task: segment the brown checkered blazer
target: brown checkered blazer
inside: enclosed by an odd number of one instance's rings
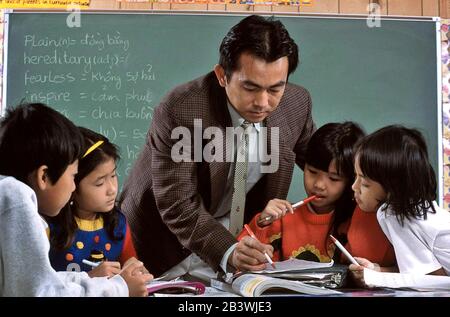
[[[214,73],[212,72],[205,76],[177,87],[166,96],[154,111],[152,124],[147,136],[147,141],[124,185],[120,200],[120,205],[130,224],[134,242],[138,257],[153,274],[159,275],[180,262],[193,251],[215,270],[219,269],[220,262],[225,252],[236,240],[231,233],[212,217],[216,210],[223,194],[230,166],[230,162],[187,162],[175,163],[171,158],[171,147],[180,140],[171,140],[171,133],[174,128],[180,126],[187,127],[192,133],[195,119],[202,119],[202,129],[212,126],[221,128],[225,137],[225,127],[232,127],[231,119],[227,109],[225,90],[219,85]],[[289,190],[295,162],[303,168],[306,144],[315,128],[311,115],[311,98],[306,89],[289,83],[279,105],[266,120],[265,124],[268,128],[279,127],[280,131],[279,167],[277,173],[265,174],[247,195],[244,221],[248,223],[256,213],[262,210],[270,199],[276,198],[285,199]]]

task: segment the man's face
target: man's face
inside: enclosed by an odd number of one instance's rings
[[[241,116],[248,121],[254,123],[263,121],[270,113],[276,109],[283,95],[286,86],[288,74],[288,57],[283,57],[270,63],[247,53],[243,53],[240,57],[239,63],[240,68],[232,73],[231,78],[226,78],[222,66],[216,65],[215,72],[221,86],[225,88],[229,102]]]

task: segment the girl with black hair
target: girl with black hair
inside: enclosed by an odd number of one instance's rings
[[[376,211],[378,221],[383,231],[394,247],[398,268],[401,273],[450,275],[450,213],[436,205],[436,181],[435,174],[428,158],[426,142],[419,131],[401,126],[393,125],[381,129],[364,138],[358,146],[356,151],[355,162],[356,179],[352,187],[354,191],[356,201],[362,210]],[[380,271],[392,271],[364,258],[356,258],[360,265],[350,265],[350,270],[361,279],[363,267],[374,269]]]
[[[271,200],[263,211],[255,216],[249,224],[261,242],[272,245],[274,261],[283,260],[290,258],[294,258],[319,262],[328,262],[334,258],[339,261],[340,252],[335,252],[335,246],[329,237],[331,233],[342,242],[346,242],[346,229],[355,207],[351,185],[354,179],[353,156],[353,149],[358,140],[364,136],[362,129],[356,124],[352,122],[327,123],[315,132],[309,141],[306,152],[306,163],[304,169],[304,187],[308,196],[316,195],[316,199],[293,210],[291,205],[287,200],[275,199]],[[239,237],[240,239],[249,234],[244,230]],[[267,254],[272,254],[270,247]]]
[[[122,267],[127,266],[126,261],[136,261],[136,253],[132,242],[130,230],[123,214],[117,209],[115,202],[118,191],[118,183],[116,175],[116,163],[119,159],[118,151],[115,145],[102,135],[85,128],[80,128],[86,144],[86,152],[79,162],[78,173],[75,177],[76,189],[69,204],[66,205],[58,216],[50,219],[51,243],[50,258],[52,266],[59,271],[86,271],[91,277],[98,276],[112,276],[119,273]],[[98,266],[94,266],[97,261]]]

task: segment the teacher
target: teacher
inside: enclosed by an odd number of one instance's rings
[[[315,128],[311,114],[311,99],[307,89],[288,82],[289,76],[298,66],[298,48],[281,21],[254,15],[245,18],[231,28],[220,45],[220,59],[213,72],[175,88],[166,95],[155,110],[146,143],[124,185],[120,205],[130,224],[136,250],[139,258],[155,275],[168,274],[168,279],[180,275],[208,281],[215,273],[262,269],[267,261],[264,252],[272,254],[273,248],[248,237],[238,243],[236,239],[244,224],[265,207],[268,201],[275,198],[286,199],[295,164],[303,168],[306,145]]]

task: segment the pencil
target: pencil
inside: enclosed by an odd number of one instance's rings
[[[330,236],[332,240],[341,251],[348,259],[350,262],[356,265],[360,265],[359,264],[354,258],[345,248],[338,240],[331,235]]]
[[[307,198],[292,205],[293,210],[294,209],[313,200],[316,198],[316,195],[314,195]],[[261,224],[272,219],[272,216],[268,216],[261,219],[258,219],[257,222],[259,224]]]
[[[250,236],[254,239],[258,241],[259,241],[251,229],[246,223],[244,226],[244,227]],[[264,254],[266,258],[271,265],[274,269],[276,268],[274,263],[270,257],[268,256],[267,252],[264,252]]]
[[[83,263],[90,266],[94,268],[98,267],[101,263],[102,262],[93,262],[86,259],[83,259],[82,262]]]

